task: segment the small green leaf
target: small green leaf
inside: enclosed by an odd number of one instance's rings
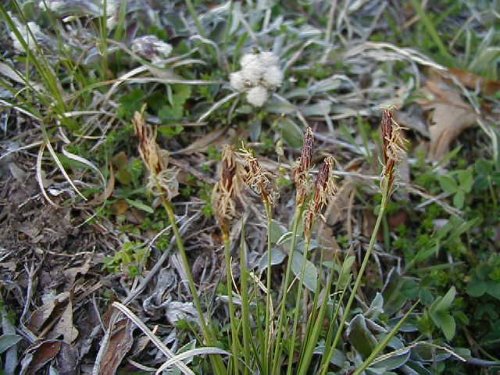
[[[446,175],[441,175],[443,176],[439,176],[439,182],[441,186],[442,189],[446,192],[450,194],[454,194],[458,190],[458,186],[455,180],[455,179],[450,176]]]
[[[454,337],[456,329],[456,324],[454,319],[449,313],[445,312],[439,312],[430,315],[436,325],[444,334],[447,340],[450,341]]]
[[[496,281],[490,281],[489,283],[488,281],[486,293],[495,298],[499,300],[500,300],[500,283]]]
[[[446,294],[442,297],[437,299],[435,303],[434,311],[438,312],[447,311],[448,311],[455,298],[456,294],[456,290],[454,286],[452,286]]]
[[[129,205],[138,209],[146,212],[152,214],[154,213],[154,209],[150,206],[149,206],[138,200],[126,199],[126,200]]]
[[[472,172],[470,169],[469,169],[457,172],[458,178],[460,184],[460,188],[467,193],[470,192],[474,183],[474,180]]]
[[[459,209],[463,208],[465,199],[465,194],[464,192],[460,190],[454,195],[453,199],[453,203],[455,207]]]
[[[481,280],[473,279],[469,282],[469,283],[466,290],[469,295],[473,297],[481,297],[486,292],[487,288],[487,283]]]

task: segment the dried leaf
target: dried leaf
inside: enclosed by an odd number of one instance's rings
[[[65,343],[71,344],[78,336],[78,331],[73,325],[73,310],[71,300],[69,300],[61,315],[59,319],[49,334],[49,338],[57,338],[62,336]]]
[[[457,68],[450,68],[449,70],[451,74],[457,78],[464,86],[470,89],[475,90],[479,88],[481,92],[485,93],[487,95],[492,95],[499,91],[500,91],[500,81],[496,80],[489,80],[475,74],[474,73]]]
[[[133,333],[134,325],[127,319],[122,319],[115,324],[113,328],[113,333],[111,337],[105,354],[104,355],[100,369],[99,375],[114,375],[121,362],[133,346]]]
[[[22,368],[20,374],[23,375],[32,375],[39,374],[41,369],[56,357],[60,351],[62,342],[53,340],[48,340],[40,343],[36,343],[35,345],[28,349],[26,354],[21,363]]]
[[[60,308],[66,301],[69,297],[69,292],[65,292],[56,296],[45,303],[42,306],[32,313],[30,320],[27,326],[32,332],[36,334],[41,332],[43,327],[50,324],[49,318],[53,318],[51,320],[52,322],[54,318],[53,314],[56,310],[56,308]]]
[[[477,116],[472,107],[463,101],[459,93],[448,86],[439,78],[435,78],[427,82],[424,91],[427,97],[431,97],[431,99],[422,100],[419,104],[426,110],[432,110],[431,124],[429,129],[431,142],[429,152],[429,157],[434,160],[440,160],[448,153],[451,143],[466,129],[476,124]]]
[[[80,266],[69,268],[64,271],[64,275],[68,282],[70,288],[74,283],[77,275],[84,275],[89,271],[90,267],[91,258],[87,257],[84,263]]]

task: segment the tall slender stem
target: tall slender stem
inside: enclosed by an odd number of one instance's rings
[[[288,287],[292,265],[293,257],[296,245],[296,239],[299,225],[304,208],[305,206],[301,205],[296,208],[292,230],[292,234],[291,243],[288,256],[288,260],[285,273],[285,279],[282,285],[282,290],[281,307],[275,341],[276,345],[273,360],[272,373],[278,373],[278,367],[283,345],[281,342],[281,337],[285,318],[286,304],[286,300]]]
[[[228,298],[229,312],[230,321],[231,339],[231,349],[233,354],[230,360],[233,364],[234,368],[233,374],[239,374],[239,365],[236,353],[238,353],[238,340],[236,324],[235,315],[235,309],[233,301],[232,290],[232,281],[231,252],[230,254],[231,246],[229,237],[226,233],[224,236],[224,254],[226,265],[226,278]]]
[[[302,285],[302,281],[304,277],[305,273],[305,267],[307,260],[307,256],[309,249],[310,245],[310,241],[308,240],[305,245],[303,257],[304,257],[304,261],[301,270],[297,292],[293,323],[292,336],[290,341],[289,352],[289,358],[287,370],[287,374],[291,375],[292,371],[292,365],[293,361],[291,359],[293,358],[295,342],[297,330],[299,316],[301,295],[303,286]]]
[[[204,317],[200,301],[192,274],[187,255],[177,224],[174,212],[170,202],[163,198],[162,199],[162,204],[166,212],[174,234],[178,250],[181,257],[188,281],[188,283],[197,312],[199,316],[199,319],[202,332],[208,346],[215,346],[216,341],[213,333],[206,321]],[[210,359],[217,374],[226,374],[227,372],[221,358],[217,356],[210,356]]]
[[[272,222],[271,205],[265,202],[265,207],[267,219],[267,250],[268,254],[266,276],[266,286],[267,292],[266,299],[265,328],[264,353],[265,359],[264,357],[263,363],[266,373],[268,372],[269,368],[268,364],[271,357],[269,349],[271,346],[272,318],[272,293],[271,295],[272,280],[271,275],[272,277],[272,259],[271,228]]]
[[[200,36],[205,37],[205,32],[191,0],[185,0],[188,11],[193,19],[195,23],[195,25]]]
[[[390,189],[389,188],[388,180],[384,178],[382,192],[382,198],[379,212],[377,218],[370,240],[369,245],[361,266],[353,288],[351,292],[336,333],[332,344],[327,353],[323,368],[321,372],[322,375],[326,374],[331,357],[338,343],[343,331],[343,329],[349,315],[350,310],[356,296],[357,291],[360,285],[366,268],[370,259],[377,237],[378,233],[385,211]]]

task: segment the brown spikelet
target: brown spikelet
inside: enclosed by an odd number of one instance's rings
[[[381,129],[383,144],[383,157],[384,167],[383,176],[387,179],[389,190],[391,190],[394,183],[395,171],[395,165],[401,160],[405,153],[406,145],[407,141],[402,134],[402,127],[395,121],[391,110],[385,109],[383,112],[381,123]]]
[[[144,116],[145,105],[140,112],[134,112],[133,122],[135,133],[139,140],[138,151],[149,173],[148,183],[147,186],[156,196],[165,196],[169,201],[178,194],[178,190],[177,169],[167,168],[168,164],[168,153],[160,148],[156,142],[157,133],[156,129],[146,124]]]
[[[337,186],[336,186],[333,174],[333,169],[335,164],[335,160],[332,156],[328,156],[324,161],[317,176],[314,187],[314,198],[310,203],[305,215],[304,233],[307,241],[311,238],[311,232],[315,217],[319,214],[328,201],[333,198],[337,191]]]
[[[297,161],[297,165],[293,172],[293,178],[296,188],[296,203],[298,207],[303,204],[310,190],[309,178],[309,171],[311,167],[312,161],[312,156],[314,141],[314,135],[311,128],[307,126],[304,136],[303,146],[302,150],[301,155]]]
[[[233,147],[226,145],[223,150],[219,181],[216,185],[212,197],[212,202],[215,212],[215,216],[226,240],[229,235],[229,227],[231,220],[236,217],[236,204],[238,199],[240,199],[241,172],[241,168],[236,159]]]
[[[240,153],[246,163],[246,171],[245,182],[256,194],[260,195],[263,202],[268,205],[274,205],[277,198],[277,192],[273,189],[272,184],[258,161],[253,155],[251,151],[242,146]]]

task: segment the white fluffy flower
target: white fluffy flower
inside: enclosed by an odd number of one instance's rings
[[[243,65],[241,70],[243,77],[247,80],[253,85],[257,85],[261,79],[264,72],[265,72],[265,68],[258,59],[251,59],[247,64]]]
[[[145,58],[155,63],[160,62],[166,59],[170,54],[172,50],[172,46],[168,43],[164,42],[153,35],[147,35],[134,39],[132,43],[132,51],[140,56]]]
[[[230,83],[231,87],[237,91],[241,92],[245,91],[246,87],[245,83],[246,81],[241,71],[239,71],[230,74]]]
[[[260,61],[263,66],[268,67],[275,66],[277,67],[279,63],[279,58],[272,52],[262,52],[258,55]]]
[[[259,55],[251,53],[250,53],[243,55],[241,59],[240,60],[240,64],[243,69],[246,65],[247,65],[255,63],[259,61]]]
[[[262,52],[258,53],[250,53],[243,55],[240,61],[241,66],[241,70],[230,74],[230,84],[233,89],[240,92],[246,92],[247,101],[252,105],[256,107],[261,107],[267,100],[271,91],[275,89],[281,85],[283,81],[283,73],[279,67],[279,58],[272,52]]]
[[[267,84],[270,88],[274,88],[278,87],[282,84],[283,80],[283,73],[279,67],[275,65],[268,67],[265,71],[262,78]]]
[[[256,107],[260,107],[265,103],[268,98],[268,92],[264,87],[260,86],[256,86],[252,88],[247,92],[247,101],[251,104]]]

